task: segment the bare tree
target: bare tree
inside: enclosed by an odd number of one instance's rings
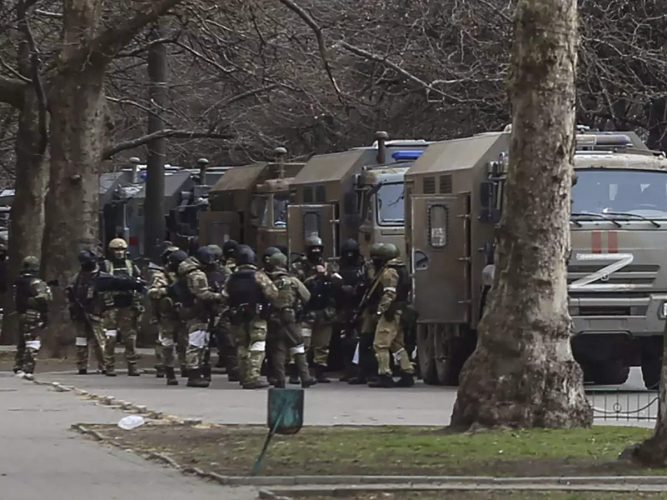
[[[570,346],[571,327],[567,299],[566,258],[570,248],[569,223],[575,128],[575,78],[577,35],[577,0],[519,0],[516,7],[511,89],[513,112],[512,135],[503,214],[498,237],[496,279],[488,310],[480,324],[477,348],[464,367],[452,419],[452,426],[572,427],[591,425],[592,412],[584,393],[582,371],[573,358]]]

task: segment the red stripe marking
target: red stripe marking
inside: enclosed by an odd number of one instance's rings
[[[592,252],[595,253],[602,253],[602,235],[600,231],[592,231],[591,235],[592,243]]]
[[[139,238],[137,237],[130,237],[129,240],[129,246],[138,246],[139,242]]]
[[[609,253],[618,253],[618,235],[617,231],[608,231],[607,236],[608,234],[608,243]]]

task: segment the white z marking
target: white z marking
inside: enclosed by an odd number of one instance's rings
[[[613,261],[612,263],[590,274],[571,283],[567,288],[571,291],[578,291],[582,290],[589,291],[609,291],[625,289],[634,287],[633,285],[613,284],[593,284],[597,281],[607,279],[610,275],[632,263],[635,255],[626,253],[587,254],[578,253],[575,257],[577,262],[604,262]]]

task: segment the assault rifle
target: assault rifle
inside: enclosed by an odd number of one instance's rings
[[[341,331],[341,338],[346,339],[352,339],[355,344],[358,340],[357,324],[363,312],[366,308],[370,299],[378,288],[380,281],[381,273],[379,272],[375,278],[371,286],[366,291],[362,297],[358,306],[354,310],[352,316]]]

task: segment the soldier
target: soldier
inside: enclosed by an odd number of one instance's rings
[[[209,286],[214,292],[222,292],[228,276],[226,268],[220,264],[223,256],[223,250],[217,245],[209,245],[206,247],[213,257],[213,262],[204,266],[204,270],[206,274]],[[223,327],[220,323],[219,319],[222,312],[222,303],[218,304],[209,304],[209,330],[211,332],[213,343],[218,349],[219,361],[218,366],[223,357],[220,347],[222,343],[221,338],[223,334]],[[210,356],[210,348],[206,350],[205,361],[202,371],[204,378],[210,381],[211,377]]]
[[[17,359],[17,374],[32,381],[35,368],[37,354],[41,346],[40,334],[46,325],[48,310],[48,304],[52,299],[52,294],[48,285],[38,277],[39,273],[39,260],[33,256],[23,258],[21,271],[15,287],[15,301],[19,327],[19,337],[17,349],[17,356],[20,352],[21,359]]]
[[[322,240],[317,236],[310,236],[306,241],[306,257],[298,260],[294,265],[295,274],[307,287],[311,294],[311,299],[306,307],[302,328],[306,348],[312,351],[313,362],[317,382],[324,383],[330,382],[326,374],[333,323],[336,311],[335,306],[335,288],[341,283],[340,275],[331,271],[322,257],[323,247]],[[294,382],[294,377],[290,377],[290,383]]]
[[[359,244],[355,239],[349,239],[341,245],[338,271],[342,279],[341,286],[336,289],[336,322],[340,328],[342,335],[342,347],[346,371],[340,381],[348,381],[353,378],[354,366],[352,362],[358,338],[358,331],[360,327],[358,309],[368,286],[368,278],[364,260],[360,253]]]
[[[227,281],[225,289],[230,309],[230,320],[236,341],[241,381],[244,389],[264,388],[268,385],[260,380],[260,373],[265,354],[265,346],[267,331],[267,321],[270,305],[278,299],[278,290],[268,276],[256,268],[256,257],[254,251],[246,245],[240,245],[236,253],[237,268]]]
[[[164,378],[165,374],[165,366],[163,356],[163,347],[159,332],[160,328],[159,324],[161,314],[159,309],[161,297],[155,295],[164,290],[165,295],[168,284],[168,278],[165,273],[165,269],[168,265],[168,259],[170,254],[180,249],[170,242],[167,241],[163,243],[163,250],[160,257],[161,266],[155,265],[152,261],[149,265],[150,279],[149,291],[148,295],[151,302],[152,313],[153,317],[151,323],[157,326],[158,334],[154,350],[155,350],[156,366],[156,378]]]
[[[136,291],[113,291],[105,293],[105,302],[104,323],[106,331],[105,353],[106,375],[111,377],[116,376],[115,367],[115,348],[118,334],[121,336],[125,349],[125,358],[127,363],[129,376],[140,376],[136,365],[137,361],[136,346],[137,329],[144,309],[141,303],[141,294]],[[110,258],[104,261],[104,271],[113,277],[140,280],[141,276],[139,269],[127,257],[127,243],[121,238],[114,238],[109,244]]]
[[[235,339],[233,335],[227,311],[224,307],[221,315],[220,315],[217,327],[219,332],[218,336],[219,342],[219,350],[222,354],[223,362],[227,372],[228,381],[233,382],[240,382],[237,354],[237,348]],[[238,243],[233,240],[229,240],[224,243],[222,248],[223,256],[222,266],[227,277],[229,277],[236,269],[236,263],[235,259]]]
[[[267,350],[271,358],[274,371],[275,381],[274,386],[278,388],[285,388],[285,368],[289,352],[293,358],[301,380],[302,387],[306,388],[317,383],[310,375],[305,353],[305,348],[297,318],[304,304],[310,300],[310,292],[296,277],[290,276],[287,270],[287,257],[279,252],[273,254],[269,260],[269,264],[273,271],[269,275],[278,291],[278,297],[271,312],[270,320],[268,324],[268,340],[271,340],[271,348]]]
[[[367,265],[365,271],[366,273],[365,280],[369,287],[367,292],[367,299],[361,317],[360,335],[358,345],[358,374],[347,382],[354,385],[361,384],[366,384],[375,378],[377,373],[377,362],[373,350],[373,346],[377,324],[377,310],[380,299],[380,294],[378,290],[379,284],[378,278],[381,270],[386,262],[382,257],[382,250],[384,245],[381,243],[376,243],[371,246],[370,253],[370,265]]]
[[[181,319],[175,302],[169,295],[169,288],[176,283],[178,265],[188,257],[186,253],[171,245],[162,253],[162,261],[165,267],[154,272],[148,292],[149,297],[153,304],[153,310],[156,317],[158,329],[158,343],[160,350],[160,358],[163,364],[167,385],[179,385],[175,375],[174,361],[174,347],[176,346],[181,367],[181,374],[184,375],[187,371],[185,365],[185,325]]]
[[[211,381],[205,377],[205,359],[210,339],[210,307],[215,304],[223,302],[223,295],[219,292],[212,290],[208,281],[205,269],[215,263],[215,255],[208,247],[200,247],[197,251],[195,256],[187,258],[178,267],[179,283],[182,289],[180,300],[183,316],[187,320],[188,345],[186,353],[188,377],[187,387],[208,387]]]
[[[236,265],[236,252],[238,248],[239,244],[234,240],[228,240],[224,242],[222,249],[224,261],[224,265],[230,273],[234,272]]]
[[[69,302],[69,310],[76,332],[75,342],[78,374],[83,375],[87,374],[89,351],[91,344],[98,364],[98,372],[105,373],[104,351],[106,338],[102,320],[104,309],[104,303],[97,291],[97,280],[99,276],[98,257],[89,250],[84,250],[79,253],[78,258],[80,265],[80,271],[76,274],[72,283],[66,290]]]
[[[399,259],[399,252],[396,246],[390,243],[382,246],[378,256],[386,263],[382,268],[378,277],[380,298],[377,309],[377,324],[373,346],[378,364],[378,380],[370,383],[369,387],[411,387],[414,383],[414,368],[404,347],[403,331],[400,326],[400,321],[403,309],[407,304],[410,291],[410,278],[404,263]],[[390,363],[390,352],[398,361],[401,372],[401,379],[394,385]]]
[[[277,247],[271,246],[267,247],[262,256],[262,270],[267,274],[273,271],[273,266],[271,263],[271,256],[277,253],[282,253]]]

